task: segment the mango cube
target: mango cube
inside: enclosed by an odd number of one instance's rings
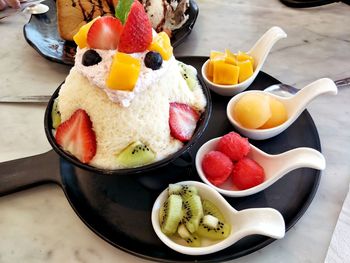
[[[223,62],[225,61],[218,60],[214,60],[213,63],[213,82],[217,84],[226,85],[233,85],[238,83],[239,69],[239,67]]]
[[[237,56],[229,50],[227,49],[225,49],[225,62],[233,65],[237,65]]]
[[[113,90],[133,91],[135,85],[138,79],[140,72],[141,67],[141,63],[140,59],[135,58],[125,53],[117,52],[114,56],[109,74],[107,78],[106,83],[107,87]]]
[[[78,45],[80,49],[85,48],[87,45],[87,35],[90,28],[95,21],[101,17],[96,17],[96,18],[81,27],[80,28],[79,30],[73,37],[74,42]]]
[[[272,114],[271,112],[269,95],[266,95],[253,93],[249,94],[249,93],[242,96],[236,103],[233,110],[233,115],[235,120],[240,123],[243,127],[251,129],[256,129],[264,125],[270,118]]]
[[[250,60],[245,60],[247,61],[239,61],[238,60],[237,65],[240,69],[239,74],[239,83],[243,82],[244,81],[253,75],[253,66]]]
[[[260,129],[264,129],[276,127],[283,123],[287,120],[287,112],[284,104],[280,101],[272,97],[270,97],[270,101],[269,101],[271,113],[272,115],[264,125],[260,127]]]
[[[207,65],[206,74],[207,72],[207,76],[211,81],[213,78],[213,61],[216,60],[220,60],[224,61],[225,59],[225,54],[222,52],[212,50],[210,54],[210,59]]]
[[[237,60],[239,61],[243,61],[250,60],[252,64],[254,70],[254,59],[253,57],[249,55],[244,52],[239,51],[237,55]]]
[[[164,32],[159,32],[157,36],[153,38],[152,42],[148,48],[149,49],[147,50],[159,52],[163,59],[164,60],[169,60],[171,57],[173,53],[173,48],[171,45],[169,35]]]

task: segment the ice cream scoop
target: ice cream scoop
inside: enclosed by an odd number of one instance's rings
[[[338,90],[337,87],[332,80],[327,78],[323,78],[316,81],[308,85],[302,89],[295,95],[291,97],[282,97],[263,91],[253,90],[244,92],[233,97],[229,102],[227,106],[227,116],[229,120],[236,129],[243,135],[251,139],[262,140],[270,138],[275,136],[279,134],[289,127],[299,116],[310,102],[317,97],[323,94],[336,95]],[[233,113],[236,104],[245,94],[260,94],[267,95],[272,97],[283,103],[286,109],[287,113],[287,120],[281,124],[277,126],[272,128],[262,129],[251,129],[243,127],[241,123],[236,120]]]
[[[226,96],[232,96],[237,94],[243,91],[248,88],[255,79],[262,67],[270,51],[275,43],[279,40],[287,37],[287,34],[279,27],[276,26],[271,28],[265,33],[261,37],[247,53],[249,55],[253,57],[254,61],[254,74],[244,81],[240,83],[233,85],[224,85],[216,84],[209,80],[206,74],[209,61],[208,59],[202,66],[202,75],[205,82],[212,91],[221,95]]]
[[[219,186],[214,186],[206,177],[202,168],[202,161],[205,154],[217,148],[217,144],[221,137],[210,140],[202,145],[197,153],[195,162],[197,171],[201,179],[207,184],[222,194],[231,197],[237,197],[248,196],[262,191],[293,170],[304,167],[316,169],[320,170],[324,170],[326,166],[325,158],[321,153],[311,148],[303,147],[297,148],[280,154],[274,155],[268,154],[250,144],[251,149],[248,156],[259,164],[264,170],[265,174],[265,178],[264,182],[254,187],[244,190],[238,190],[233,184],[231,178],[230,178],[223,184]]]
[[[206,244],[200,247],[194,247],[184,246],[177,243],[172,239],[164,234],[161,230],[159,220],[159,210],[169,194],[167,188],[160,194],[153,205],[151,217],[154,230],[162,242],[170,248],[180,253],[191,255],[203,255],[217,252],[226,248],[232,245],[245,236],[257,234],[271,237],[277,239],[283,238],[285,234],[285,223],[283,217],[277,210],[270,208],[254,208],[238,211],[231,206],[219,193],[209,186],[203,183],[194,181],[178,182],[178,184],[185,184],[191,186],[195,186],[198,190],[200,197],[215,203],[217,207],[223,214],[227,223],[231,224],[231,231],[227,238]]]

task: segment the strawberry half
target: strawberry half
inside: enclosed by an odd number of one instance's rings
[[[88,32],[87,37],[87,43],[89,47],[94,49],[113,50],[118,48],[120,37],[123,30],[123,26],[121,22],[117,19],[113,17],[109,16],[105,16],[98,19],[93,23]]]
[[[120,40],[119,46],[118,50],[121,52],[128,53],[142,52],[145,51],[152,41],[152,27],[149,19],[144,9],[143,5],[140,2],[136,1],[131,5],[130,11],[125,24],[124,29],[121,35]]]
[[[190,140],[196,128],[197,123],[199,119],[199,114],[192,108],[189,105],[181,103],[170,103],[169,120],[170,131],[172,136],[180,141],[185,142]]]
[[[57,129],[55,137],[58,144],[65,150],[72,154],[83,163],[87,163],[95,156],[96,152],[96,137],[94,132],[92,128],[92,123],[87,113],[81,109],[77,109],[69,119],[59,125]]]

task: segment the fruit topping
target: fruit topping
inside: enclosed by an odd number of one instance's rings
[[[101,56],[94,50],[90,49],[83,54],[82,60],[82,64],[85,66],[91,66],[97,64],[102,61],[102,60]]]
[[[183,205],[184,213],[182,218],[182,222],[186,227],[190,233],[193,233],[197,231],[199,224],[200,221],[203,216],[203,209],[201,200],[199,196],[197,195],[192,195],[182,200],[183,201]]]
[[[51,115],[52,121],[52,125],[53,129],[55,129],[60,125],[61,121],[61,117],[60,113],[58,109],[58,101],[57,97],[54,101],[52,108]]]
[[[160,210],[159,217],[160,226],[163,233],[167,235],[171,235],[175,233],[180,222],[182,217],[182,198],[178,195],[170,195],[167,200],[163,205]]]
[[[200,116],[193,108],[186,104],[173,102],[174,103],[170,103],[169,118],[169,123],[171,135],[176,139],[181,140],[179,141],[185,142],[190,140],[196,128],[196,126]]]
[[[193,91],[198,84],[197,78],[197,74],[196,69],[191,66],[185,64],[179,61],[178,62],[179,68],[183,78],[184,78],[190,90]]]
[[[176,184],[174,185],[169,185],[168,194],[169,194],[167,199],[163,204],[159,211],[159,220],[162,232],[168,236],[177,236],[183,239],[185,245],[193,247],[198,247],[202,245],[203,238],[206,238],[210,240],[217,240],[226,238],[230,234],[231,226],[225,222],[225,218],[219,209],[211,202],[207,200],[202,200],[197,189],[193,186]],[[186,197],[171,193],[174,191],[180,192],[184,189],[194,189],[192,195]],[[172,204],[169,203],[171,198]]]
[[[215,150],[210,151],[204,155],[201,163],[203,172],[209,182],[218,187],[226,181],[230,175],[234,186],[240,190],[248,189],[262,183],[265,179],[264,169],[255,161],[247,157],[251,148],[247,138],[243,138],[238,134],[234,132],[230,132],[222,137],[219,140]],[[207,209],[211,210],[211,204],[205,201],[203,204],[204,213],[208,215]],[[215,213],[209,213],[222,221],[222,215],[215,211]]]
[[[218,143],[217,150],[221,152],[228,156],[232,161],[237,161],[239,160],[248,154],[250,150],[250,145],[247,138],[242,138],[239,134],[234,132],[230,132],[222,137],[219,141]]]
[[[232,161],[224,154],[218,151],[210,151],[203,157],[202,166],[203,171],[205,174],[208,180],[213,184],[217,186],[220,185],[226,181],[231,174],[232,173],[233,165]]]
[[[238,189],[243,190],[256,186],[260,184],[264,181],[265,177],[263,168],[256,162],[253,160],[249,158],[245,157],[238,161],[235,165],[233,170],[232,177],[233,183]]]
[[[218,227],[219,219],[214,216],[210,215],[205,215],[203,218],[203,222],[202,220],[203,225],[209,227],[213,228],[217,228]]]
[[[135,167],[141,166],[152,162],[154,161],[156,156],[154,152],[146,145],[139,141],[137,141],[124,148],[117,156],[117,161],[124,167],[130,168]]]
[[[170,39],[168,35],[164,32],[160,32],[158,35],[153,38],[152,42],[148,48],[151,51],[155,51],[161,54],[163,60],[169,60],[171,57],[173,53],[173,48],[171,45]]]
[[[55,137],[57,144],[61,146],[64,150],[69,152],[73,155],[83,163],[89,163],[96,153],[96,138],[95,133],[93,129],[92,123],[87,113],[81,109],[77,109],[69,119],[59,125],[57,129]]]
[[[287,111],[285,106],[282,102],[267,94],[245,94],[239,99],[233,109],[233,115],[236,121],[240,123],[243,127],[253,129],[263,129],[272,128],[277,126],[283,123],[287,120]]]
[[[209,61],[206,68],[206,74],[207,78],[216,84],[225,85],[234,85],[240,83],[244,81],[253,75],[254,69],[254,58],[243,52],[240,52],[237,54],[232,53],[230,50],[226,49],[225,52],[211,51]]]
[[[283,123],[287,120],[287,113],[286,108],[283,103],[276,99],[270,96],[270,103],[271,117],[260,127],[258,128],[263,129],[272,128],[278,126]]]
[[[177,232],[180,237],[185,240],[188,246],[195,247],[200,247],[201,245],[201,240],[199,236],[195,234],[192,234],[189,232],[184,224],[180,224],[178,227],[178,228]]]
[[[114,90],[120,90],[131,91],[133,90],[139,76],[141,67],[141,63],[140,59],[135,58],[125,53],[117,52],[114,56],[108,77],[106,81],[107,87]]]
[[[186,198],[192,195],[198,195],[198,189],[193,186],[184,185],[176,184],[169,184],[168,191],[169,195],[176,194],[176,195],[180,195],[182,198]]]
[[[249,93],[241,97],[236,103],[233,110],[233,115],[235,120],[240,123],[243,127],[251,129],[256,129],[260,127],[266,123],[270,119],[271,115],[271,111],[270,107],[269,96],[267,95],[253,93],[249,94]]]
[[[229,224],[218,220],[217,227],[212,227],[204,224],[204,218],[200,222],[197,232],[199,236],[204,237],[215,240],[219,240],[224,239],[230,234],[231,230],[231,228]]]
[[[214,60],[216,61],[213,61],[213,82],[217,84],[224,85],[233,85],[238,83],[239,75],[239,67],[228,63],[225,63],[225,61],[218,60]]]
[[[163,60],[161,56],[158,52],[151,51],[147,53],[144,59],[145,66],[154,70],[157,70],[162,66]]]
[[[112,50],[117,49],[120,41],[121,34],[123,30],[123,26],[119,20],[113,17],[109,16],[105,16],[98,19],[92,24],[88,32],[87,37],[87,43],[89,47],[95,49]]]
[[[204,215],[211,215],[215,217],[219,220],[221,221],[225,221],[224,218],[223,214],[220,211],[213,203],[208,200],[203,200],[202,203]]]
[[[128,13],[124,27],[123,31],[120,38],[119,48],[118,48],[120,52],[129,53],[141,52],[145,51],[152,41],[152,27],[149,19],[141,3],[137,1],[132,2],[129,14],[128,9],[130,3],[123,6],[123,1],[119,1],[116,10],[116,14],[119,19],[124,23],[127,12]]]
[[[73,39],[75,42],[81,49],[86,47],[87,45],[87,38],[88,32],[93,23],[100,17],[97,17],[91,21],[80,28],[78,32],[73,36]]]

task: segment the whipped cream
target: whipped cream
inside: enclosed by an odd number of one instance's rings
[[[90,66],[84,66],[82,63],[83,54],[89,49],[87,48],[82,49],[78,48],[77,49],[75,60],[75,67],[79,73],[88,79],[90,83],[104,91],[107,95],[109,99],[115,103],[117,103],[124,107],[129,107],[132,100],[135,98],[136,94],[140,93],[157,83],[158,80],[168,71],[172,64],[177,63],[173,55],[168,61],[163,60],[161,68],[157,70],[153,70],[145,66],[144,59],[148,51],[130,54],[133,57],[141,60],[141,67],[139,77],[134,87],[133,91],[110,90],[106,85],[106,80],[108,76],[111,66],[114,54],[118,51],[114,50],[102,50],[96,49],[95,51],[101,56],[102,60],[100,63]]]

